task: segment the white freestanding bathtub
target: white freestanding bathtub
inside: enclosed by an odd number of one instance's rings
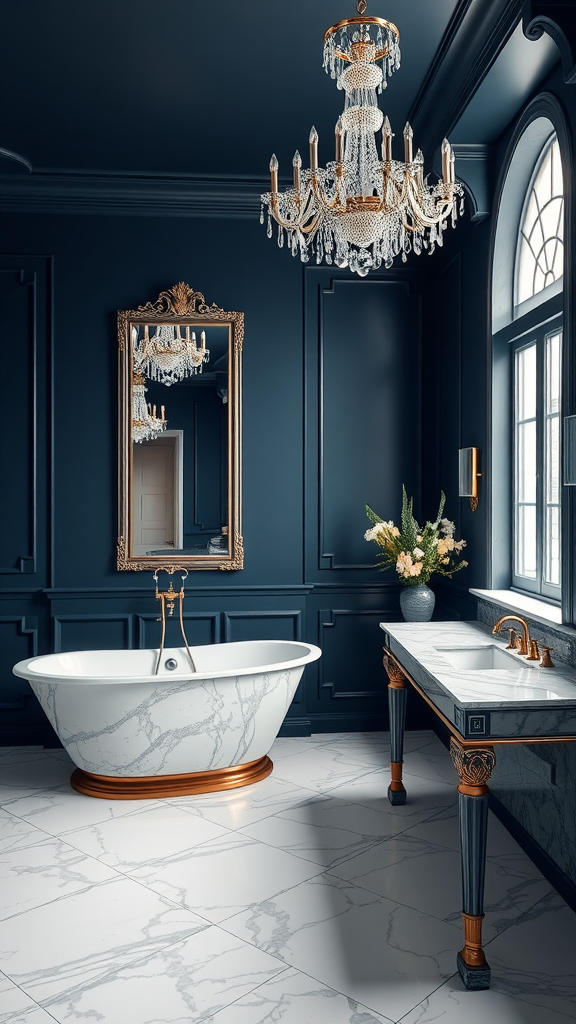
[[[274,767],[267,756],[293,698],[305,665],[321,657],[320,648],[296,641],[273,640],[224,643],[190,648],[196,669],[193,673],[185,647],[164,650],[157,676],[153,674],[159,652],[152,650],[87,651],[40,656],[17,663],[13,673],[27,679],[61,742],[77,767],[70,782],[79,792],[104,798],[130,799],[212,791],[246,785],[266,777]]]

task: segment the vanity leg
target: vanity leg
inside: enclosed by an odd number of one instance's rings
[[[388,797],[391,805],[403,805],[406,801],[406,793],[402,780],[403,750],[407,695],[406,678],[399,666],[390,657],[385,649],[384,660],[384,666],[389,678],[388,691],[391,749],[391,781],[388,791]]]
[[[459,808],[464,934],[464,946],[457,957],[457,966],[466,989],[489,989],[491,971],[482,947],[482,931],[488,808],[488,781],[497,761],[492,747],[465,749],[455,739],[451,738],[450,753],[459,776]]]

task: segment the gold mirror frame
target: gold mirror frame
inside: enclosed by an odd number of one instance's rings
[[[170,572],[180,569],[203,569],[240,570],[244,563],[243,539],[241,529],[241,360],[244,332],[244,313],[235,311],[226,311],[214,304],[207,306],[203,294],[180,282],[173,287],[161,292],[158,299],[134,310],[118,310],[119,400],[119,532],[117,547],[117,570],[122,571],[157,570],[163,568]],[[132,427],[132,395],[133,365],[131,335],[131,327],[156,322],[195,326],[216,324],[229,326],[228,357],[228,553],[184,555],[172,555],[169,549],[159,555],[133,555],[132,532],[133,456]]]

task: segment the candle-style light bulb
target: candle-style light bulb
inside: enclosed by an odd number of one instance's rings
[[[297,149],[294,154],[292,163],[293,165],[293,185],[295,190],[300,190],[300,171],[302,164],[302,159]]]
[[[186,325],[185,336],[185,340],[188,345],[190,342],[190,325],[188,324]]]
[[[416,171],[416,179],[419,187],[423,188],[424,184],[424,173],[423,169],[424,161],[424,157],[421,149],[418,149],[415,157],[414,162],[417,166]]]
[[[407,164],[411,163],[413,158],[412,153],[413,131],[408,121],[405,126],[403,134],[404,136],[405,162]]]
[[[341,117],[339,115],[335,128],[335,160],[338,165],[342,162],[343,136],[343,129]]]
[[[191,341],[194,351],[196,351],[196,335],[194,331],[191,334]]]
[[[271,180],[271,193],[278,193],[278,168],[279,166],[277,158],[275,154],[272,154],[269,165]]]
[[[201,331],[201,350],[205,352],[206,346],[206,338],[205,331]]]
[[[448,141],[445,137],[441,145],[442,163],[442,177],[445,184],[449,183],[449,164],[451,148]]]
[[[449,179],[451,183],[455,183],[455,156],[454,152],[452,148],[450,148],[450,152],[449,169],[450,174]]]
[[[318,134],[314,126],[312,126],[309,137],[310,157],[310,169],[313,171],[317,170],[318,166]]]
[[[382,147],[382,155],[384,161],[390,161],[392,158],[392,149],[391,151],[393,134],[388,116],[385,116],[382,129],[383,136]]]
[[[161,420],[164,421],[165,421],[165,407],[163,404],[161,407]]]

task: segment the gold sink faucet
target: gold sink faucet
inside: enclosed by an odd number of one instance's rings
[[[520,638],[520,646],[517,652],[520,656],[527,656],[529,652],[531,640],[529,633],[528,625],[526,621],[518,616],[514,615],[505,615],[497,621],[492,630],[492,635],[496,636],[504,622],[509,620],[513,620],[520,623],[523,628],[523,634]]]

